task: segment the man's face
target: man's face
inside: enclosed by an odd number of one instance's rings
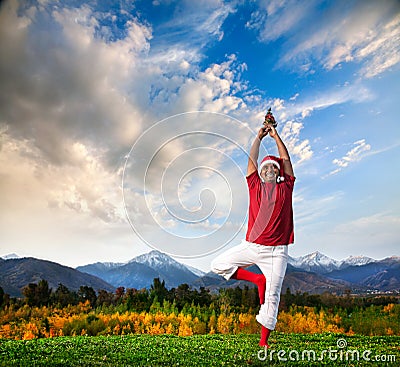
[[[260,174],[261,178],[266,182],[273,183],[271,182],[276,182],[276,179],[279,174],[279,170],[278,169],[274,164],[270,163],[262,167]]]

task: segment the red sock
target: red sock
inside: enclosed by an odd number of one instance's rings
[[[232,277],[234,279],[241,280],[245,280],[253,283],[257,285],[259,294],[260,304],[263,304],[265,299],[265,295],[266,281],[265,276],[262,274],[256,274],[246,270],[242,268],[238,268],[238,269]]]
[[[261,331],[261,336],[259,344],[261,347],[265,347],[269,348],[268,339],[270,335],[271,330],[267,329],[266,327],[262,326]]]

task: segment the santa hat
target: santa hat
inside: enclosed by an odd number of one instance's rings
[[[272,164],[278,168],[279,172],[279,174],[277,178],[277,183],[284,181],[284,176],[283,159],[279,158],[275,156],[267,155],[269,156],[264,157],[260,164],[259,169],[259,173],[260,173],[263,167],[268,164]]]

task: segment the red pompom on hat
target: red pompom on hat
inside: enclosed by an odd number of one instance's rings
[[[283,159],[279,158],[275,156],[267,155],[269,156],[264,157],[260,164],[259,169],[259,173],[260,173],[262,168],[266,165],[268,164],[272,164],[276,166],[278,168],[279,172],[279,174],[277,178],[277,183],[284,181],[284,174]]]

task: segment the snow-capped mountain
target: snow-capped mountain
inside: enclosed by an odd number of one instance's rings
[[[156,271],[159,275],[160,279],[163,279],[168,287],[176,287],[184,282],[189,284],[196,280],[198,276],[187,266],[173,259],[173,258],[166,254],[156,250],[154,250],[146,254],[140,255],[131,260],[137,263],[145,265]],[[151,279],[151,284],[153,283],[153,279]]]
[[[358,256],[350,256],[341,261],[341,268],[343,268],[345,266],[359,266],[368,264],[372,262],[376,262],[376,260],[365,256],[360,255]]]
[[[350,266],[360,266],[368,264],[377,261],[373,259],[365,256],[350,256],[342,260],[336,260],[329,257],[317,251],[297,258],[289,257],[289,264],[297,268],[302,269],[309,272],[315,272],[321,274],[325,274],[331,272],[335,270],[344,269]]]
[[[322,273],[326,273],[340,268],[341,262],[333,259],[317,251],[316,252],[296,258],[289,257],[289,264],[297,268],[310,272]]]
[[[159,268],[167,269],[171,266],[179,268],[184,271],[188,270],[197,276],[202,276],[206,274],[205,272],[191,266],[178,262],[168,255],[167,254],[154,250],[146,254],[140,255],[131,260],[136,262],[145,264],[153,268]]]
[[[165,281],[165,285],[169,288],[176,287],[181,284],[185,283],[190,284],[198,278],[197,274],[186,266],[182,264],[165,254],[155,250],[148,253],[138,256],[126,263],[120,264],[113,263],[112,266],[103,266],[103,263],[96,263],[78,267],[77,270],[98,276],[116,287],[121,286],[128,288],[149,288],[153,283],[154,278],[158,278]]]
[[[203,271],[188,265],[185,265],[190,271],[196,275],[196,276],[201,277],[207,274],[207,273]]]
[[[10,253],[12,254],[8,254],[1,257],[1,258],[5,260],[12,259],[17,259],[21,258],[20,256],[15,253]]]
[[[94,269],[98,269],[96,270],[100,272],[106,271],[122,266],[126,264],[127,263],[111,262],[95,262],[97,263],[90,264],[90,266]],[[85,265],[85,266],[89,266],[89,265]]]
[[[148,253],[140,255],[132,259],[130,262],[135,262],[147,265],[155,269],[167,269],[172,266],[182,270],[187,271],[188,269],[186,266],[178,262],[168,255],[159,251],[154,250]]]

